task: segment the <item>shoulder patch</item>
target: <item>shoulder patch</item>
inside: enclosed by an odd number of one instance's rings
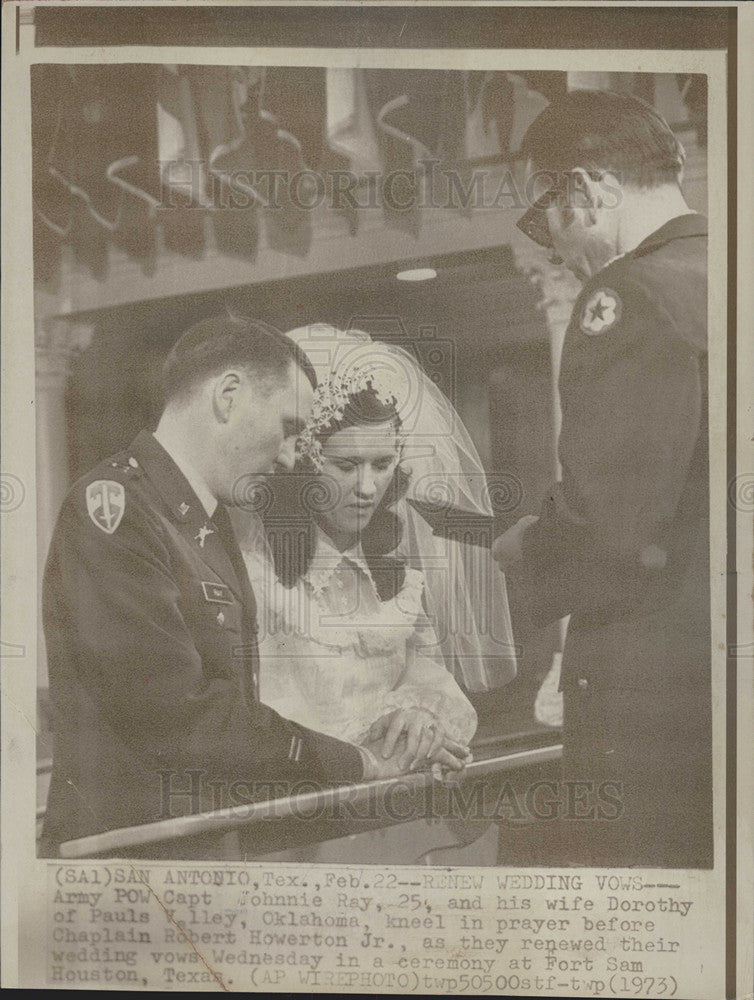
[[[89,517],[98,528],[107,534],[114,533],[121,521],[125,510],[125,490],[121,483],[111,480],[96,480],[88,485],[86,489],[86,500]]]
[[[603,287],[598,289],[589,296],[583,308],[580,323],[581,331],[590,336],[595,336],[605,332],[617,324],[622,314],[622,302],[617,292],[610,288]]]

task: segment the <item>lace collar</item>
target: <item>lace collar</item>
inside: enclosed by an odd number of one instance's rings
[[[315,551],[309,568],[302,578],[311,589],[314,596],[318,596],[327,586],[336,570],[344,563],[349,563],[361,569],[369,580],[374,584],[360,541],[353,547],[343,552],[339,551],[325,532],[317,525],[316,534]]]

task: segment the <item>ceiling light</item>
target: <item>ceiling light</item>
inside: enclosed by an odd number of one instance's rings
[[[396,274],[396,279],[403,281],[424,281],[433,279],[437,276],[437,272],[431,268],[420,268],[401,271]]]

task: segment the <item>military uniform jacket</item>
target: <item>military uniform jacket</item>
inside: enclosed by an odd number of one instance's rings
[[[176,465],[150,433],[142,432],[127,450],[101,464],[76,484],[64,502],[51,546],[44,579],[43,611],[55,729],[53,770],[43,837],[43,851],[53,853],[62,841],[110,829],[287,794],[301,781],[323,784],[361,779],[364,768],[358,748],[288,722],[258,700],[256,610],[248,578],[236,571],[217,522],[211,520]]]
[[[707,402],[707,292],[706,219],[695,213],[671,219],[637,248],[606,266],[585,285],[576,303],[564,342],[559,383],[563,423],[559,441],[562,481],[554,485],[537,522],[524,536],[519,582],[531,616],[539,624],[571,614],[562,683],[599,684],[610,687],[649,687],[707,677],[709,662],[709,561]],[[669,651],[673,644],[684,647],[683,653]]]

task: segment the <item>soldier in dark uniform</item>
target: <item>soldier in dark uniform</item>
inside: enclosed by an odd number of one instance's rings
[[[279,795],[304,779],[321,785],[398,774],[396,761],[288,722],[258,700],[256,604],[225,505],[234,502],[234,488],[248,476],[293,465],[295,441],[311,406],[314,371],[292,342],[258,325],[222,317],[202,322],[181,337],[165,364],[166,407],[155,433],[142,432],[127,450],[105,461],[74,485],[62,508],[50,550],[44,579],[43,608],[55,726],[54,761],[41,853],[54,856],[62,842],[82,836]],[[222,857],[228,851],[227,838],[214,834],[138,849],[139,856]]]
[[[554,252],[584,283],[565,336],[559,382],[563,418],[558,448],[563,473],[537,517],[526,517],[497,540],[494,550],[532,622],[541,624],[570,615],[561,678],[564,701],[564,780],[575,783],[564,788],[563,813],[571,863],[617,866],[712,867],[711,760],[711,684],[707,396],[707,220],[689,210],[680,189],[684,150],[662,118],[644,103],[627,95],[576,91],[545,110],[532,125],[524,143],[533,169],[548,178],[549,188],[518,223],[524,232]]]

